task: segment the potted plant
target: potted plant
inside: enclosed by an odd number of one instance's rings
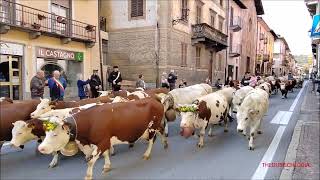
[[[59,23],[66,24],[66,19],[61,16],[58,16],[57,19],[58,24]]]
[[[89,25],[88,24],[85,28],[87,31],[92,32],[94,27],[95,26]]]
[[[42,25],[35,23],[33,23],[32,26],[34,29],[39,30],[41,26]]]
[[[42,20],[46,18],[44,15],[39,14],[37,15],[39,20]]]

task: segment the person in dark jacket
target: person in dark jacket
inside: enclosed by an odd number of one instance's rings
[[[94,70],[92,75],[91,76],[89,84],[90,85],[91,93],[91,98],[97,98],[99,95],[98,91],[101,87],[101,81],[99,76],[98,75],[98,70]]]
[[[90,79],[86,80],[87,81],[82,80],[82,76],[81,78],[82,74],[77,82],[78,91],[78,95],[80,99],[80,100],[88,98],[88,97],[85,91],[85,87],[90,81]]]
[[[49,82],[45,79],[45,75],[44,71],[40,70],[39,70],[36,75],[32,78],[30,83],[31,97],[33,99],[38,99],[43,98],[44,90],[44,88],[48,83]]]
[[[168,80],[170,88],[170,91],[174,89],[175,89],[176,79],[177,81],[177,76],[174,72],[174,70],[171,70],[168,76]]]
[[[53,73],[53,77],[48,80],[48,84],[50,91],[50,92],[51,101],[60,100],[58,101],[63,101],[65,90],[67,86],[66,80],[62,77],[60,77],[60,72],[56,70]]]
[[[118,66],[114,66],[113,69],[113,70],[109,75],[108,82],[112,84],[112,87],[113,91],[119,91],[121,89],[121,85],[120,84],[122,81],[121,73],[119,71]]]
[[[225,82],[225,86],[234,87],[234,84],[233,79],[230,75]]]
[[[250,83],[251,76],[250,78],[250,72],[246,72],[245,75],[241,81],[241,84],[244,86],[248,86]]]

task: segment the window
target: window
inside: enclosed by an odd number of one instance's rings
[[[215,27],[215,23],[216,15],[217,13],[211,9],[210,10],[210,23],[212,27]]]
[[[224,18],[221,18],[220,16],[219,21],[219,29],[222,33],[223,32]]]
[[[252,28],[252,21],[250,17],[249,22],[249,32],[251,32]]]
[[[233,7],[231,7],[230,14],[230,25],[233,25],[235,23],[233,21],[234,11]]]
[[[230,33],[230,37],[229,44],[231,54],[233,51],[232,52],[233,40],[233,35],[234,34]]]
[[[145,0],[132,0],[128,1],[131,3],[129,4],[130,10],[131,18],[142,17],[144,16],[144,10],[145,4]]]
[[[53,32],[61,34],[68,35],[67,33],[68,27],[68,20],[70,17],[69,1],[63,1],[53,0],[51,6],[51,13],[53,14],[52,21],[52,32]]]
[[[181,43],[181,66],[187,66],[187,44],[185,43]]]
[[[225,0],[220,0],[220,6],[224,7],[223,6],[223,1]]]
[[[250,57],[247,57],[246,66],[246,72],[250,72]]]
[[[202,15],[202,7],[199,5],[197,5],[196,10],[196,24],[200,24],[201,23]]]
[[[200,47],[196,47],[196,67],[200,67],[200,62],[201,52],[201,48]]]
[[[188,11],[188,6],[187,2],[189,1],[185,0],[181,0],[181,19],[182,19],[187,22],[188,20],[188,15],[187,17]]]
[[[222,69],[222,54],[218,54],[218,70],[221,71]]]
[[[104,31],[104,32],[108,31],[106,29],[106,18],[104,17],[100,17],[100,30]]]
[[[103,65],[109,65],[111,64],[108,59],[108,41],[103,39],[102,42],[102,51],[103,61]]]

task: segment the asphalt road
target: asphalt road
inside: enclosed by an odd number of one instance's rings
[[[248,141],[241,135],[236,132],[236,121],[232,122],[228,133],[223,133],[223,127],[217,126],[214,130],[214,137],[205,137],[205,147],[199,150],[196,146],[198,139],[194,138],[185,139],[179,135],[179,121],[170,124],[169,131],[169,148],[164,150],[158,138],[152,152],[150,160],[142,160],[142,156],[148,145],[143,142],[139,142],[130,150],[127,145],[120,145],[115,147],[116,155],[111,157],[112,169],[108,174],[101,174],[103,166],[104,159],[100,158],[95,165],[94,174],[94,179],[249,179],[253,177],[257,177],[271,179],[275,179],[279,178],[282,168],[261,168],[261,164],[266,160],[266,162],[283,162],[290,142],[299,111],[305,92],[305,90],[302,91],[301,96],[298,101],[294,102],[301,89],[295,89],[293,93],[288,93],[288,99],[281,99],[280,95],[271,95],[269,110],[264,118],[262,126],[263,134],[258,136],[255,140],[255,151],[248,151]],[[8,146],[3,146],[1,154],[1,179],[83,179],[87,166],[85,162],[84,156],[80,153],[73,157],[63,157],[61,154],[58,166],[52,170],[47,167],[52,157],[48,155],[35,154],[36,143],[32,142],[27,144],[24,150],[19,150],[13,149]],[[293,112],[290,120],[287,125],[274,124],[270,123],[279,111],[289,111],[290,107]],[[284,130],[280,137],[275,135],[280,129]],[[272,141],[276,141],[280,141],[277,146],[270,145]],[[293,109],[292,103],[296,104],[295,109]]]

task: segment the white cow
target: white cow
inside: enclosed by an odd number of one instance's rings
[[[232,100],[232,104],[231,108],[233,113],[237,113],[238,110],[243,100],[250,91],[254,89],[253,87],[249,86],[245,86],[241,87],[239,90],[238,89],[235,93]]]
[[[224,120],[224,131],[226,132],[228,131],[227,126],[227,120],[228,104],[227,100],[224,95],[215,92],[204,96],[199,98],[191,105],[180,106],[179,108],[181,112],[181,125],[180,123],[181,131],[181,135],[185,137],[189,137],[193,134],[195,129],[200,129],[200,137],[198,145],[200,148],[204,146],[204,142],[205,130],[208,125],[210,125],[208,136],[212,136],[212,126],[219,123],[219,121]]]
[[[267,83],[269,82],[265,82],[256,87],[257,88],[259,88],[264,90],[269,94],[267,95],[271,95],[271,84]]]
[[[268,110],[269,104],[268,93],[263,90],[258,88],[251,91],[250,92],[244,99],[237,113],[237,120],[238,124],[237,127],[237,131],[241,133],[246,136],[247,135],[246,131],[248,127],[250,129],[249,146],[249,150],[254,150],[254,143],[253,141],[256,133],[261,134],[262,133],[261,128],[262,119],[265,114]]]
[[[37,106],[36,110],[30,114],[31,118],[38,118],[40,115],[45,113],[53,109],[51,108],[54,106],[50,105],[50,100],[48,99],[44,99],[40,98],[40,102]]]

